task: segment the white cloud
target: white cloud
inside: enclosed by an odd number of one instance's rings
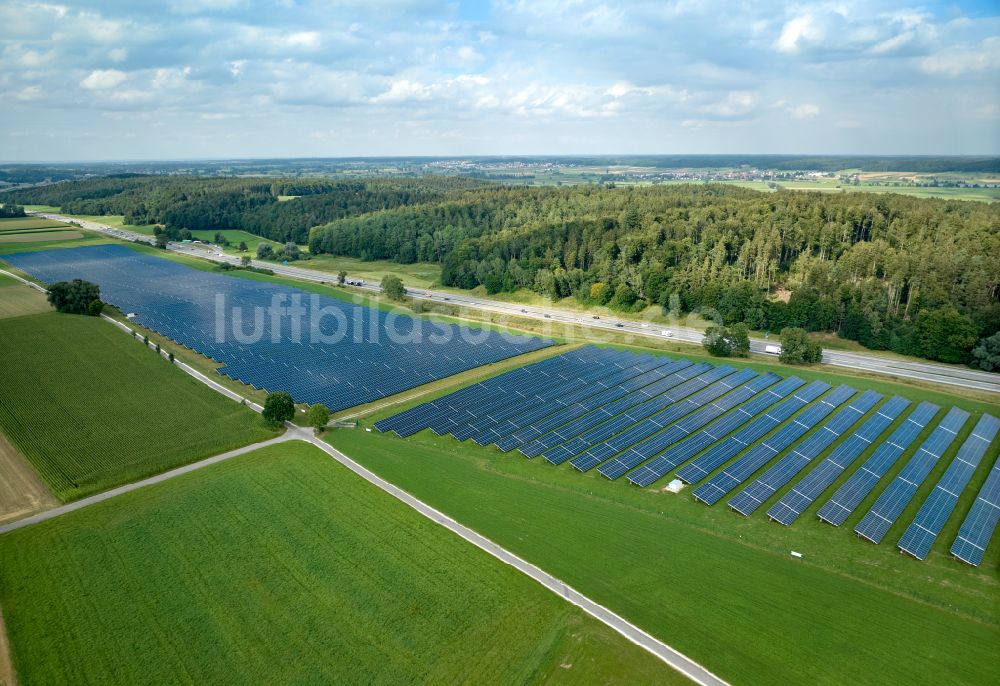
[[[799,50],[803,42],[818,41],[823,38],[823,33],[816,24],[814,16],[809,12],[792,19],[785,23],[779,36],[774,43],[775,48],[781,52],[793,53]]]
[[[970,72],[995,71],[1000,68],[1000,37],[993,37],[983,40],[976,48],[961,47],[943,51],[927,57],[921,61],[921,66],[924,71],[930,74],[942,74],[950,76],[957,76]]]
[[[79,83],[82,87],[89,90],[104,90],[114,88],[126,80],[127,76],[125,73],[119,70],[109,69],[111,70],[94,70]]]
[[[789,111],[794,118],[799,119],[807,119],[815,117],[820,114],[820,109],[817,105],[810,103],[805,103],[789,108]]]

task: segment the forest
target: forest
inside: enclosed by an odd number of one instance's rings
[[[677,315],[695,311],[728,325],[742,322],[752,329],[778,331],[789,326],[834,333],[868,347],[949,362],[969,362],[977,342],[1000,331],[1000,205],[974,202],[930,200],[887,194],[781,191],[767,194],[738,187],[708,184],[635,186],[515,187],[456,178],[343,181],[120,176],[59,184],[10,194],[18,203],[58,205],[69,214],[124,214],[130,223],[156,223],[185,228],[239,228],[279,241],[307,242],[311,252],[401,262],[435,262],[442,266],[442,285],[500,293],[525,288],[558,299],[567,297],[632,313],[654,304]],[[278,197],[300,196],[282,203]]]

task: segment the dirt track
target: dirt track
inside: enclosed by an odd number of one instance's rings
[[[8,440],[6,436],[0,433],[0,523],[6,522],[57,506],[59,502],[51,493],[27,461]]]

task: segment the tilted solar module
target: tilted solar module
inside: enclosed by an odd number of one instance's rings
[[[910,415],[876,450],[865,462],[834,494],[817,513],[819,518],[835,526],[840,526],[868,495],[882,478],[933,419],[940,410],[939,406],[925,401],[920,404]]]
[[[808,404],[830,389],[830,385],[820,381],[815,381],[779,403],[736,433],[714,445],[703,455],[678,470],[676,476],[688,484],[696,483],[724,464],[757,441]]]
[[[618,391],[622,384],[634,378],[650,368],[637,365],[629,365],[602,378],[582,384],[561,394],[551,402],[539,403],[511,417],[506,418],[487,428],[482,435],[473,436],[473,440],[480,444],[494,443],[498,445],[506,439],[511,438],[514,442],[504,442],[511,447],[518,444],[514,436],[523,429],[565,408],[583,407],[596,396],[605,391]],[[667,364],[661,357],[657,364]]]
[[[439,435],[445,435],[473,420],[482,413],[503,405],[513,400],[519,402],[539,389],[556,386],[564,382],[574,373],[575,367],[580,360],[572,353],[568,353],[556,359],[553,364],[544,368],[538,367],[532,369],[525,375],[507,377],[500,383],[480,392],[475,398],[464,398],[458,403],[453,402],[430,421],[428,428]]]
[[[1000,420],[988,414],[984,414],[959,450],[954,459],[923,504],[897,544],[901,550],[921,560],[925,558],[941,530],[953,511],[963,489],[967,486],[986,451],[1000,429]]]
[[[730,367],[725,366],[711,369],[692,378],[688,375],[697,370],[685,370],[678,372],[678,376],[687,376],[686,380],[662,394],[641,402],[627,411],[613,416],[589,430],[543,453],[546,460],[554,464],[559,464],[572,457],[649,417],[708,386],[721,378],[731,375],[735,370]]]
[[[781,453],[857,392],[853,389],[842,385],[803,410],[798,416],[793,418],[771,436],[752,447],[730,465],[696,488],[692,492],[692,496],[708,505],[713,505]]]
[[[807,465],[849,429],[882,398],[881,394],[869,390],[864,392],[845,407],[840,410],[815,432],[794,448],[757,479],[727,502],[733,510],[747,516],[751,514],[780,488],[786,484]]]
[[[672,469],[690,459],[710,446],[723,440],[746,423],[806,383],[796,377],[791,377],[759,394],[703,429],[667,450],[648,463],[639,467],[628,476],[628,481],[639,486],[648,486],[664,476]]]
[[[969,417],[969,413],[953,407],[935,428],[899,473],[879,496],[871,508],[856,526],[854,530],[856,534],[874,543],[878,544],[909,503],[920,486],[942,455],[949,447]]]
[[[322,403],[334,411],[377,400],[467,370],[551,345],[552,341],[454,325],[391,313],[277,283],[254,281],[214,272],[206,272],[119,245],[99,245],[76,248],[18,253],[4,258],[47,284],[80,277],[99,284],[103,300],[134,316],[132,320],[222,364],[219,373],[260,389],[288,391],[297,402]]]
[[[678,360],[663,371],[670,372],[664,377],[606,404],[599,405],[568,422],[552,428],[545,433],[520,446],[518,450],[525,456],[530,458],[535,457],[561,444],[578,437],[617,416],[632,411],[641,412],[650,407],[659,407],[661,402],[660,398],[666,392],[714,368],[706,363],[693,364],[686,360]]]
[[[849,437],[833,449],[831,453],[768,510],[768,516],[775,521],[787,526],[792,524],[813,501],[832,485],[841,474],[858,459],[861,455],[899,416],[911,404],[908,400],[895,395]]]
[[[757,376],[756,372],[745,369],[733,374],[729,375],[678,401],[663,410],[648,417],[620,432],[592,445],[583,453],[575,457],[570,463],[573,467],[581,471],[586,471],[600,464],[622,450],[668,426],[706,404],[725,394],[745,381]]]
[[[1000,457],[998,457],[963,523],[951,548],[951,553],[957,558],[974,566],[979,566],[1000,517]]]
[[[660,357],[650,362],[637,364],[633,369],[635,375],[607,389],[599,390],[596,394],[580,400],[569,406],[555,409],[550,413],[531,420],[519,429],[497,441],[496,444],[500,450],[506,452],[519,447],[598,408],[616,401],[638,389],[669,376],[671,371],[691,364],[685,361],[673,361],[666,357]]]
[[[532,373],[557,363],[560,355],[542,361],[521,367],[464,388],[431,401],[414,407],[376,422],[375,428],[380,431],[394,431],[402,436],[407,436],[429,427],[436,417],[445,416],[464,404],[476,402],[481,398],[485,397],[500,385],[514,383],[517,379],[526,377]]]
[[[618,353],[614,358],[607,358],[576,364],[560,372],[557,380],[540,380],[530,385],[525,385],[503,398],[495,399],[488,403],[471,405],[466,408],[466,417],[457,425],[450,427],[449,431],[457,440],[463,440],[481,435],[489,429],[508,418],[515,417],[527,409],[550,402],[559,402],[565,393],[571,393],[587,384],[599,383],[599,380],[621,369],[617,362]]]
[[[636,443],[620,454],[599,467],[599,472],[605,477],[613,480],[674,444],[697,431],[748,399],[772,386],[781,378],[777,374],[769,373],[753,378],[737,388],[735,376],[729,380],[731,391],[727,392],[716,400],[702,403],[701,407],[663,430]]]
[[[392,416],[377,423],[375,427],[382,431],[393,431],[402,436],[408,436],[438,423],[447,423],[453,414],[464,410],[468,405],[477,403],[497,392],[506,392],[504,387],[514,387],[523,380],[534,374],[540,374],[565,364],[564,356],[560,355],[521,367],[454,392]]]

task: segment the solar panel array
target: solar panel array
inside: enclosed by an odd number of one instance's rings
[[[981,562],[987,546],[1000,519],[1000,457],[998,457],[963,523],[951,548],[951,553],[960,560],[976,566]]]
[[[825,459],[768,510],[768,517],[786,526],[791,524],[818,497],[850,466],[854,463],[876,438],[884,432],[909,405],[909,401],[897,396],[891,399],[884,405],[847,439],[835,447],[829,456]]]
[[[207,272],[117,245],[102,245],[68,249],[18,253],[4,256],[7,261],[47,283],[82,278],[100,285],[102,299],[127,313],[134,313],[136,322],[223,364],[220,373],[259,389],[288,391],[297,402],[322,403],[334,411],[380,399],[454,374],[548,346],[552,341],[466,328],[399,315],[278,284]]]
[[[854,389],[846,386],[839,386],[815,404],[811,405],[765,440],[754,445],[731,464],[692,491],[693,497],[712,506],[797,441],[844,402],[856,393]]]
[[[1000,428],[1000,420],[984,413],[933,490],[924,502],[914,519],[905,531],[898,544],[901,550],[921,560],[925,558],[941,530],[953,511],[963,490],[971,479],[978,465]]]
[[[914,453],[857,527],[877,541],[904,510],[935,463],[944,455],[970,415],[953,407],[939,423],[934,423],[942,408],[926,401],[914,407],[909,400],[825,383],[718,365],[586,347],[502,374],[376,422],[375,429],[409,436],[425,429],[532,458],[541,455],[554,466],[567,462],[582,473],[592,470],[612,481],[624,475],[630,483],[644,488],[674,475],[694,487],[691,496],[710,506],[727,497],[731,508],[747,516],[766,505],[768,517],[788,527],[830,492],[834,493],[816,512],[822,520],[842,525],[906,454]],[[956,556],[975,562],[977,546],[985,547],[998,520],[995,512],[1000,476],[991,474],[953,547]],[[984,418],[958,455],[971,470],[983,454],[997,432],[992,418]],[[946,520],[951,511],[925,503]],[[954,488],[957,478],[942,481],[942,488]],[[866,527],[884,527],[880,534]]]
[[[936,405],[925,401],[919,405],[903,423],[882,443],[865,463],[842,485],[819,511],[817,515],[820,519],[836,526],[841,525],[847,518],[862,502],[937,414],[940,408]]]
[[[960,408],[952,408],[890,484],[880,495],[872,507],[854,529],[857,534],[875,543],[879,543],[912,499],[921,484],[954,440],[970,415]]]
[[[873,391],[865,391],[848,405],[839,411],[820,428],[782,458],[763,474],[728,501],[729,506],[734,510],[746,516],[752,513],[780,488],[788,482],[851,427],[881,399],[881,395]]]

